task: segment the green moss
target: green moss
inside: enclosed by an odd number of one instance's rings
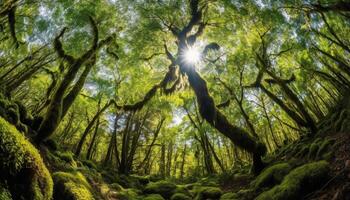
[[[231,193],[226,193],[221,196],[220,200],[234,200],[239,199],[239,195],[235,193],[229,192]]]
[[[343,121],[346,120],[347,116],[347,110],[345,109],[343,109],[340,113],[339,117],[336,120],[334,124],[334,130],[337,131],[341,130],[342,128]]]
[[[304,195],[313,190],[318,188],[319,186],[327,181],[328,174],[329,168],[328,169],[329,164],[325,161],[320,161],[316,162],[310,163],[299,167],[291,171],[283,180],[281,184],[274,187],[272,189],[261,194],[255,200],[291,200],[300,199]]]
[[[173,200],[189,200],[193,199],[189,196],[182,193],[174,193],[176,194],[172,195],[170,199]]]
[[[216,187],[220,184],[216,183],[218,182],[217,177],[208,177],[200,179],[197,183],[198,183],[203,186],[209,186]]]
[[[267,168],[256,178],[252,185],[256,189],[264,187],[268,187],[273,186],[280,183],[283,180],[284,176],[290,172],[292,168],[288,163],[280,163]]]
[[[219,199],[221,197],[222,193],[221,189],[217,187],[198,187],[195,192],[196,194],[196,195],[195,199],[198,200],[215,199]]]
[[[116,199],[121,200],[135,200],[142,199],[139,196],[138,191],[134,189],[124,189],[120,191],[116,194]]]
[[[188,196],[191,196],[189,189],[188,190],[187,185],[177,185],[174,193],[180,193],[184,194]]]
[[[316,157],[317,158],[322,158],[323,155],[328,151],[330,146],[333,144],[334,144],[335,141],[331,139],[325,139],[320,146],[317,152]]]
[[[311,145],[309,149],[308,158],[309,159],[313,159],[317,156],[316,155],[319,148],[318,144],[315,142],[312,144]]]
[[[54,198],[57,199],[78,200],[92,200],[94,199],[90,191],[91,187],[84,176],[79,172],[67,173],[69,172],[57,172],[53,174],[54,184],[55,182]]]
[[[122,186],[117,183],[112,183],[114,184],[110,184],[109,187],[113,189],[113,190],[120,191],[124,189]]]
[[[159,194],[165,198],[169,198],[174,194],[176,189],[176,185],[170,182],[164,180],[156,182],[151,182],[145,186],[144,193],[147,194]]]
[[[164,199],[161,195],[157,194],[149,194],[151,195],[148,195],[142,199],[146,200],[164,200]]]
[[[149,183],[150,181],[149,176],[144,176],[134,175],[130,175],[130,177],[131,177],[138,180],[140,184],[145,185]]]
[[[70,152],[64,152],[56,151],[55,154],[59,159],[65,162],[70,163],[74,162],[73,154]]]
[[[84,160],[82,161],[83,165],[84,165],[91,169],[97,169],[97,167],[93,161],[88,160]]]
[[[44,164],[42,159],[38,151],[15,127],[2,118],[0,116],[0,168],[1,172],[0,176],[2,180],[6,180],[10,191],[14,199],[33,199],[37,200],[46,199],[50,199],[52,195],[52,188],[53,186],[52,179],[49,172]]]
[[[3,200],[12,200],[12,197],[9,190],[8,190],[6,186],[2,185],[0,185],[0,199]]]

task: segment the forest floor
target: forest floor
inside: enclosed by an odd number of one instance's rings
[[[162,178],[156,175],[139,176],[135,174],[125,175],[118,174],[115,167],[108,168],[92,161],[76,158],[72,152],[59,149],[55,143],[51,141],[36,148],[19,130],[20,122],[15,128],[10,121],[0,117],[0,154],[8,160],[1,160],[0,168],[7,181],[0,180],[0,199],[45,199],[53,194],[53,200],[61,200],[65,199],[80,200],[105,199],[110,200],[237,200],[295,200],[299,199],[346,200],[350,198],[350,104],[347,98],[330,114],[319,124],[319,133],[312,137],[303,136],[298,140],[289,143],[281,147],[277,151],[267,155],[264,159],[267,164],[266,168],[256,177],[250,173],[250,166],[237,166],[227,172],[207,177],[193,177],[189,179],[182,180],[171,178]],[[28,188],[26,180],[34,186]],[[12,106],[11,102],[7,102],[8,107]],[[23,191],[24,186],[29,191]]]
[[[331,159],[330,164],[330,177],[332,177],[321,189],[314,192],[309,195],[307,199],[320,200],[328,200],[330,199],[335,200],[339,200],[343,199],[350,200],[350,135],[346,133],[339,133],[332,136],[331,137],[335,139],[334,158]]]

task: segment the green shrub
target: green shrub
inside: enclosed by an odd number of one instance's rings
[[[53,186],[52,179],[49,172],[44,164],[42,159],[38,151],[16,128],[4,119],[0,117],[0,171],[1,169],[0,177],[3,181],[7,181],[11,194],[14,199],[29,199],[42,200],[50,199],[52,195],[52,190]]]

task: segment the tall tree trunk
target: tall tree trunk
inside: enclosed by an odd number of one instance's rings
[[[66,54],[63,49],[62,44],[60,41],[60,37],[62,37],[66,29],[63,29],[59,35],[55,39],[54,46],[57,53],[61,58],[67,60],[69,64],[69,68],[63,79],[59,85],[52,98],[46,113],[43,120],[40,125],[38,131],[37,129],[38,134],[36,138],[36,142],[39,143],[45,140],[52,135],[57,128],[60,123],[62,119],[62,114],[65,114],[64,110],[69,108],[63,108],[64,104],[64,99],[68,89],[76,77],[77,74],[83,65],[91,59],[91,58],[96,57],[96,53],[102,46],[106,45],[111,42],[114,36],[110,36],[103,40],[99,42],[98,33],[98,29],[96,24],[94,20],[90,16],[90,22],[92,27],[94,38],[92,47],[84,53],[77,59],[71,56]],[[80,91],[74,90],[78,87],[76,84],[70,92],[75,93]],[[81,82],[79,81],[76,83],[81,84]]]
[[[142,168],[149,159],[152,149],[156,141],[162,126],[165,119],[166,118],[161,118],[161,119],[154,133],[154,135],[151,143],[146,151],[144,159],[142,161],[137,168],[139,171]]]
[[[262,105],[263,110],[266,120],[267,120],[269,129],[273,140],[276,148],[280,147],[279,146],[278,141],[276,137],[275,132],[273,130],[272,124],[269,116],[268,115],[264,99],[263,98],[262,96],[261,99],[260,98]]]
[[[123,132],[122,142],[122,146],[120,160],[119,169],[119,173],[123,174],[127,174],[128,173],[127,164],[128,160],[128,156],[130,140],[130,133],[132,130],[132,125],[133,117],[134,113],[130,113],[127,120],[126,126]]]
[[[84,131],[80,140],[78,144],[76,149],[75,154],[78,157],[80,155],[83,145],[85,142],[86,138],[90,131],[93,127],[95,123],[99,118],[102,113],[114,102],[110,101],[106,103],[103,108],[98,111],[93,118],[89,123],[85,130]]]
[[[182,155],[182,160],[180,168],[180,179],[183,179],[184,177],[184,170],[185,162],[186,154],[187,146],[185,143]]]
[[[160,166],[159,172],[160,170],[160,176],[163,178],[165,178],[166,163],[165,159],[166,155],[165,157],[166,152],[165,148],[165,144],[163,144],[161,145],[160,160],[160,164],[159,168]]]
[[[113,148],[115,144],[116,140],[118,124],[119,117],[117,113],[115,116],[114,123],[114,125],[112,134],[107,151],[106,157],[105,157],[104,161],[104,165],[106,165],[112,161]],[[117,153],[116,151],[115,153]]]

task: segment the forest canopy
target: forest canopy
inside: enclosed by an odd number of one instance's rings
[[[103,199],[93,183],[104,184],[119,197],[106,199],[129,199],[187,199],[298,199],[321,187],[315,185],[304,190],[290,184],[298,185],[311,180],[324,185],[332,174],[332,160],[337,154],[333,147],[349,131],[350,49],[350,3],[345,0],[289,0],[281,1],[259,0],[70,0],[45,1],[31,0],[2,0],[0,4],[0,155],[0,169],[5,172],[0,183],[1,194],[14,199],[53,199]],[[26,162],[22,155],[26,153],[37,160],[31,172],[24,172],[22,168]],[[24,149],[12,150],[2,137],[9,134],[14,147],[26,140]],[[29,178],[23,182],[16,179],[26,173],[35,174],[36,182]],[[196,183],[201,182],[202,186],[183,187],[175,184]],[[18,157],[18,168],[12,169],[13,162],[9,157]],[[30,183],[24,194],[15,193]],[[236,187],[252,191],[239,193]],[[350,156],[342,157],[344,163]]]

